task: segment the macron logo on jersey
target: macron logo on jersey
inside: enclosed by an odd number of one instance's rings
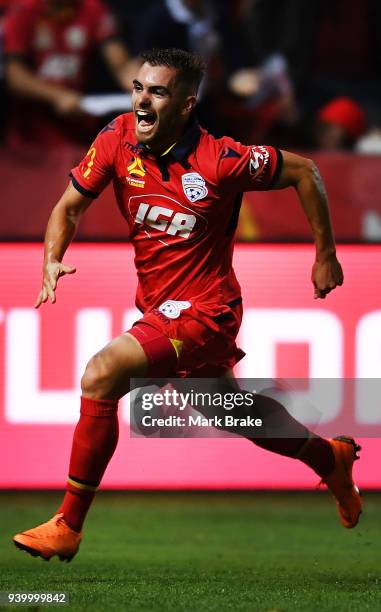
[[[240,153],[239,153],[230,147],[225,147],[222,157],[222,159],[231,158],[239,158],[241,157]]]

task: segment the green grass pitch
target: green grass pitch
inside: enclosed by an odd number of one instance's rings
[[[0,496],[0,591],[67,591],[70,596],[70,604],[64,610],[198,611],[239,610],[276,612],[305,610],[350,611],[381,610],[381,494],[366,494],[366,510],[358,528],[347,531],[338,524],[333,502],[327,493],[264,493],[256,492],[234,493],[100,493],[90,513],[80,552],[70,564],[60,562],[55,558],[48,563],[17,550],[9,540],[14,532],[31,527],[50,517],[62,496],[57,493],[2,492]],[[24,607],[23,609],[43,610],[48,607]]]

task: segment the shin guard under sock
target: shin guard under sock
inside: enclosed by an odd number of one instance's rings
[[[279,431],[279,437],[272,437],[270,432],[269,437],[250,437],[251,441],[262,448],[281,455],[299,459],[314,470],[319,476],[323,478],[332,472],[335,466],[335,460],[333,451],[329,442],[313,433],[291,416],[284,406],[273,398],[261,395],[255,395],[255,406],[264,417],[264,422],[268,424],[268,431]]]
[[[118,439],[118,423],[117,410],[118,402],[110,400],[97,400],[81,397],[80,419],[74,432],[66,494],[58,513],[63,513],[67,524],[75,531],[81,531],[84,520],[108,464],[115,450]]]

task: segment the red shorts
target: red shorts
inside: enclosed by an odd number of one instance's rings
[[[224,307],[189,302],[168,300],[155,309],[144,314],[128,332],[138,340],[146,353],[149,363],[148,376],[157,377],[175,376],[180,377],[207,377],[214,378],[221,377],[239,361],[246,354],[235,345],[242,318],[242,300],[238,298]]]

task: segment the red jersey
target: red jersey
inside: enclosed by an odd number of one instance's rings
[[[137,305],[144,312],[157,307],[166,300],[186,301],[191,300],[206,314],[217,315],[224,312],[225,306],[240,297],[240,288],[232,267],[233,242],[243,191],[268,189],[275,182],[281,168],[282,156],[277,150],[266,146],[244,146],[228,137],[217,139],[199,127],[194,118],[190,121],[181,140],[165,154],[157,157],[136,140],[134,114],[129,113],[120,116],[100,132],[81,163],[71,173],[74,186],[84,195],[95,198],[112,179],[118,205],[129,226],[130,239],[135,249],[135,263],[138,275]]]
[[[115,34],[115,25],[113,17],[106,9],[101,0],[81,0],[68,18],[60,20],[52,17],[49,12],[47,0],[20,0],[12,4],[7,13],[4,24],[4,50],[6,55],[16,55],[24,57],[29,67],[44,80],[78,90],[82,90],[86,80],[88,58],[95,44]]]

